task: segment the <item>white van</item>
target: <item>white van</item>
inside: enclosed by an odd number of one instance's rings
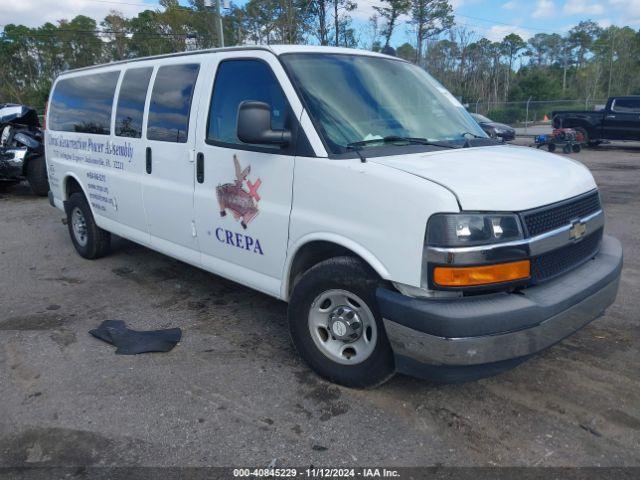
[[[588,169],[574,160],[528,148],[503,145],[487,137],[456,99],[422,69],[399,59],[370,52],[324,47],[276,46],[200,51],[132,60],[66,72],[55,81],[50,98],[45,139],[51,204],[66,212],[71,239],[79,254],[92,260],[107,254],[112,233],[288,302],[291,339],[302,357],[320,375],[343,385],[360,387],[378,385],[397,372],[449,381],[474,378],[502,371],[566,337],[599,316],[615,299],[622,265],[621,243],[603,234],[604,217],[597,187]]]

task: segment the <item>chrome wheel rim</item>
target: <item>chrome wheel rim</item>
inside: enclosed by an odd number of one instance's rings
[[[354,365],[365,361],[374,351],[377,339],[377,327],[374,315],[365,302],[356,295],[345,290],[333,289],[324,292],[317,296],[311,305],[308,318],[309,331],[316,347],[328,358],[335,362],[346,365]]]
[[[85,217],[81,210],[77,207],[74,207],[71,217],[72,227],[74,237],[76,241],[79,245],[83,247],[87,245],[88,241],[87,228]]]

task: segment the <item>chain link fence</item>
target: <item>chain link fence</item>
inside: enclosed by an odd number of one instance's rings
[[[470,112],[484,115],[493,121],[507,124],[515,128],[519,134],[532,134],[539,133],[546,128],[547,130],[551,128],[552,112],[559,110],[583,110],[592,111],[602,109],[606,105],[607,99],[584,99],[562,100],[537,100],[498,102],[493,102],[480,99],[474,102],[465,102],[464,104]]]

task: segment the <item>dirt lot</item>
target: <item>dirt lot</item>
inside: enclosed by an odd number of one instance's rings
[[[605,316],[542,355],[498,377],[461,385],[438,385],[400,376],[375,391],[348,390],[321,381],[297,358],[288,340],[285,304],[121,239],[115,242],[113,255],[98,261],[85,261],[74,252],[59,212],[21,186],[0,194],[0,465],[184,465],[266,466],[275,458],[278,465],[509,465],[532,466],[640,465],[640,294],[640,146],[607,146],[572,156],[589,166],[601,187],[607,214],[607,231],[623,241],[626,262],[618,301]],[[86,333],[105,319],[121,319],[139,330],[180,326],[184,331],[183,342],[170,353],[117,357],[111,348]]]

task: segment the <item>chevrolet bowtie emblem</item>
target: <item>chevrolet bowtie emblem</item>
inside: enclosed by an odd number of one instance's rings
[[[569,235],[571,240],[577,241],[581,239],[585,235],[586,229],[586,224],[578,220],[573,222],[569,231]]]

